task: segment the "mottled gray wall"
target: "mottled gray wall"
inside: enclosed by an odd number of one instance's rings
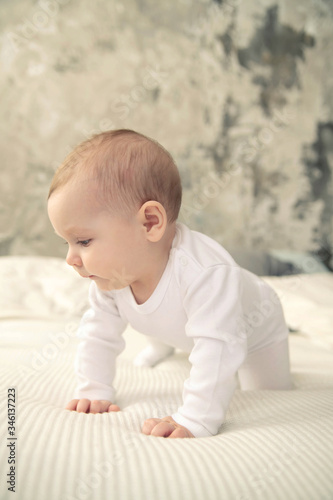
[[[54,236],[46,214],[46,195],[54,170],[71,148],[93,132],[114,128],[132,128],[155,138],[172,152],[180,168],[184,189],[184,204],[180,220],[212,236],[227,246],[332,251],[333,170],[333,4],[332,0],[222,0],[218,1],[192,0],[131,0],[119,1],[57,0],[34,2],[30,0],[0,0],[1,43],[0,112],[1,185],[0,190],[0,254],[64,255],[64,245]]]

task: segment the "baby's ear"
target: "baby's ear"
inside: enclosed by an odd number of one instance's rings
[[[159,202],[151,200],[143,204],[140,209],[138,213],[140,223],[144,226],[145,230],[146,237],[149,241],[154,242],[158,242],[162,237],[165,231],[167,224],[167,217],[166,212],[164,208]]]

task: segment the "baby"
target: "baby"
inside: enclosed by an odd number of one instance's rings
[[[178,348],[190,353],[189,360],[192,366],[189,377],[184,384],[182,405],[175,414],[161,419],[151,418],[145,421],[142,428],[143,434],[175,438],[212,436],[217,433],[225,417],[228,406],[237,385],[237,375],[242,389],[291,389],[288,344],[288,330],[278,297],[266,283],[253,274],[239,267],[225,249],[208,236],[191,230],[177,220],[181,203],[181,183],[178,170],[170,154],[158,142],[131,130],[115,130],[101,133],[82,143],[69,155],[55,173],[50,189],[48,201],[48,213],[55,232],[68,243],[67,263],[82,277],[91,280],[89,296],[91,307],[83,316],[78,333],[80,340],[75,364],[78,382],[75,398],[68,403],[67,409],[90,413],[118,411],[113,384],[116,358],[126,345],[122,335],[128,323],[136,330],[147,335],[150,343],[135,359],[136,366],[154,366]]]

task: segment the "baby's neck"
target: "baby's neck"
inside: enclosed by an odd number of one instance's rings
[[[148,300],[156,288],[164,272],[168,262],[170,251],[175,234],[175,224],[171,224],[165,233],[158,247],[156,247],[154,253],[149,260],[149,268],[147,274],[142,279],[131,284],[132,293],[137,303],[142,304]]]

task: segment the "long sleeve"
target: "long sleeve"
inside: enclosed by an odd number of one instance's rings
[[[115,398],[115,390],[112,385],[115,373],[116,358],[125,347],[125,342],[122,336],[126,324],[120,316],[113,298],[111,294],[100,291],[94,281],[90,287],[89,294],[90,308],[83,316],[79,327],[78,334],[80,339],[75,361],[75,367],[78,383],[74,398],[100,399],[109,400],[113,402]]]
[[[186,334],[194,339],[194,345],[189,358],[192,365],[189,379],[184,383],[183,404],[173,416],[178,423],[186,427],[197,437],[203,437],[215,435],[223,421],[230,401],[236,387],[236,373],[246,356],[247,346],[247,340],[243,328],[241,298],[242,287],[240,273],[240,269],[236,266],[216,265],[203,271],[186,292],[184,299],[184,306],[188,316],[186,327]]]

